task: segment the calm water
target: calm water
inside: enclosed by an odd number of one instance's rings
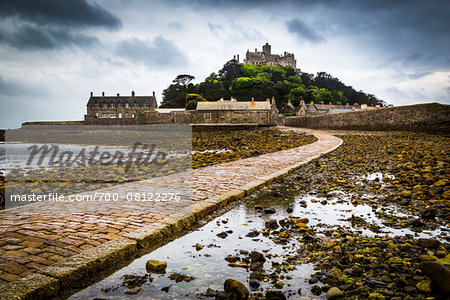
[[[292,238],[289,245],[276,244],[270,239],[261,235],[251,238],[244,236],[252,230],[261,230],[266,220],[273,219],[279,220],[287,216],[286,209],[289,205],[295,209],[291,216],[310,218],[309,226],[315,225],[318,232],[325,229],[339,226],[351,228],[350,222],[346,221],[351,215],[363,217],[366,222],[379,225],[383,229],[381,235],[388,233],[392,236],[410,234],[423,237],[446,235],[441,230],[425,231],[419,234],[407,229],[397,229],[384,226],[381,219],[377,217],[376,209],[369,205],[351,205],[351,195],[340,192],[324,205],[320,203],[325,198],[319,198],[313,195],[299,195],[293,198],[268,202],[269,191],[235,207],[223,215],[212,220],[200,228],[177,239],[154,251],[139,258],[110,276],[73,295],[70,299],[120,299],[128,297],[135,299],[199,299],[198,295],[210,288],[214,290],[223,290],[223,283],[229,277],[248,285],[250,272],[243,268],[232,268],[224,258],[229,255],[239,255],[240,250],[267,252],[276,255],[265,262],[264,269],[267,274],[273,273],[272,262],[282,262],[285,255],[294,254],[299,242]],[[310,291],[312,286],[306,282],[315,271],[312,264],[304,264],[284,274],[292,278],[282,280],[286,285],[281,289],[286,295],[291,294],[290,299],[325,299],[325,295],[313,296]],[[141,276],[143,284],[141,289],[137,295],[129,296],[123,293],[130,287],[124,282],[126,275]],[[145,268],[146,261],[151,259],[167,262],[166,275],[148,274]],[[168,278],[168,275],[175,272],[196,278],[189,282],[176,282]],[[276,214],[270,215],[256,211],[254,206],[272,207],[276,209]],[[381,207],[386,212],[400,216],[405,216],[394,207]],[[224,239],[219,238],[217,234],[229,230],[233,232]],[[276,290],[271,283],[261,282],[261,287]],[[202,250],[196,251],[195,246],[196,242],[205,246]],[[375,235],[372,231],[361,229],[364,235]],[[302,207],[300,201],[306,201],[307,207]],[[302,290],[302,297],[296,292]]]

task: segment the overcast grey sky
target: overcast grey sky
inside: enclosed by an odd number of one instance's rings
[[[137,95],[149,95],[155,90],[160,104],[162,90],[167,87],[178,74],[187,73],[196,77],[195,83],[201,81],[212,72],[216,72],[237,53],[243,58],[247,49],[260,48],[268,40],[274,53],[293,52],[302,71],[313,73],[325,71],[358,90],[373,94],[391,104],[400,105],[428,102],[450,103],[450,5],[448,0],[374,0],[366,1],[356,0],[312,1],[308,0],[276,1],[254,0],[171,0],[161,1],[139,0],[1,0],[0,5],[0,127],[18,127],[23,121],[42,120],[82,120],[90,92],[129,95],[133,89]]]

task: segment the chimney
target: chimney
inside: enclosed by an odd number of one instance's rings
[[[155,91],[153,91],[153,97],[156,99]]]
[[[135,95],[135,91],[132,91],[131,95],[134,99]]]
[[[257,53],[258,52],[256,47],[255,49],[255,53]]]
[[[102,97],[105,97],[105,92],[102,92]]]
[[[93,97],[93,92],[91,90],[90,94],[90,97]]]
[[[236,60],[236,55],[234,55],[233,58],[233,60]]]
[[[237,56],[237,60],[239,63],[239,53]]]
[[[121,94],[117,93],[117,97],[120,97],[120,95]]]

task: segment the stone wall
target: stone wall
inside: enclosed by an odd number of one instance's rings
[[[286,126],[320,129],[355,130],[394,130],[423,131],[441,133],[450,133],[450,105],[446,105],[435,103],[423,104],[407,106],[390,107],[373,110],[356,111],[346,113],[304,117],[300,116],[286,117],[285,122]]]

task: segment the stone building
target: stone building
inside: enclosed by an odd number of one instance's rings
[[[134,91],[132,91],[131,96],[120,96],[120,93],[115,96],[106,96],[103,91],[101,96],[94,96],[92,91],[87,104],[87,113],[85,116],[85,123],[90,124],[135,124],[138,114],[141,114],[145,112],[154,111],[157,107],[156,97],[154,91],[152,96],[136,96]]]
[[[259,52],[255,47],[255,52],[251,52],[247,49],[246,56],[244,63],[256,65],[276,65],[278,64],[284,66],[289,66],[296,69],[296,60],[294,54],[286,52],[284,52],[284,55],[272,54],[271,51],[271,46],[267,42],[262,48],[262,52]]]
[[[311,101],[311,103],[307,104],[302,100],[298,108],[296,115],[301,116],[321,115],[328,114],[335,114],[363,110],[367,110],[377,108],[375,107],[371,107],[364,104],[359,105],[356,103],[353,105],[345,104],[347,105],[337,104],[332,104],[331,102],[326,106],[322,101],[319,105]]]
[[[131,125],[154,124],[213,124],[238,125],[242,124],[263,125],[267,126],[272,125],[281,124],[284,120],[280,115],[275,103],[275,100],[238,102],[236,99],[226,100],[221,99],[217,101],[207,102],[198,102],[197,106],[195,110],[186,110],[182,108],[166,108],[162,109],[158,108],[155,95],[151,96],[135,96],[134,90],[130,96],[105,96],[103,92],[101,96],[94,96],[92,92],[87,104],[87,112],[84,123],[90,125]]]
[[[207,102],[198,102],[195,110],[173,109],[158,109],[140,114],[138,116],[137,122],[140,124],[207,124],[236,125],[247,124],[268,126],[273,125],[282,124],[283,119],[280,115],[275,103],[274,99],[263,101],[236,101],[236,99],[226,100],[222,100]]]

